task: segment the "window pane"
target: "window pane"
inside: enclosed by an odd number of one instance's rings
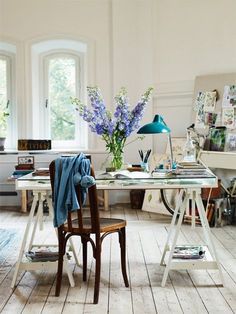
[[[71,96],[75,96],[76,88],[75,82],[76,78],[76,63],[73,58],[63,57],[59,57],[50,59],[49,64],[49,93],[50,115],[51,140],[74,140],[75,136],[75,114],[74,107],[71,103],[70,98]]]
[[[7,101],[7,61],[3,59],[0,59],[0,136],[3,135],[1,136],[5,135],[7,127],[6,119],[4,119],[4,115],[3,111],[6,109]]]

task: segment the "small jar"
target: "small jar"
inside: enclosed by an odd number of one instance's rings
[[[187,134],[187,138],[184,148],[184,156],[183,160],[187,162],[196,162],[196,150],[190,135],[190,131],[188,131]]]
[[[142,168],[144,172],[149,172],[149,167],[148,162],[141,162],[141,168]]]

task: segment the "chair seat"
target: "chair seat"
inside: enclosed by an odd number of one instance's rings
[[[120,229],[126,226],[126,221],[122,219],[112,218],[100,218],[100,232],[102,233]],[[93,233],[92,231],[91,222],[91,218],[89,217],[83,217],[83,231],[79,228],[78,223],[78,219],[76,219],[72,220],[72,226],[73,232],[84,233]],[[68,224],[64,224],[63,230],[67,232],[69,231]]]

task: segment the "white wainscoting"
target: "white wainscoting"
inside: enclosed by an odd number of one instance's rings
[[[170,128],[172,137],[186,137],[186,128],[192,123],[191,119],[193,104],[193,99],[194,81],[181,81],[179,82],[173,82],[163,83],[157,84],[157,91],[154,96],[153,107],[153,115],[158,114],[162,115],[165,121]],[[162,135],[155,135],[154,142],[154,151],[157,152],[164,153],[167,141],[167,137]]]

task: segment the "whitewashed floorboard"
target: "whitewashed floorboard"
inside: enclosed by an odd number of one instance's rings
[[[129,234],[127,239],[128,257],[129,277],[129,281],[131,289],[132,297],[133,309],[134,313],[139,314],[150,314],[157,313],[156,307],[154,301],[153,295],[151,287],[151,283],[148,275],[139,235],[139,231],[140,227],[130,227]]]
[[[147,267],[148,275],[150,279],[152,292],[157,310],[158,313],[182,313],[182,310],[175,292],[174,288],[168,277],[165,288],[160,287],[164,269],[160,265],[161,252],[160,251],[155,238],[153,230],[148,229],[140,230],[140,235],[142,248],[145,260]]]
[[[232,290],[231,291],[227,289],[227,286],[221,288],[219,274],[218,270],[207,271],[201,270],[197,271],[191,270],[189,273],[197,290],[207,309],[211,313],[233,313],[234,304],[230,305],[230,301],[231,297],[227,297],[227,295],[230,295]],[[192,232],[191,229],[184,226],[183,231],[186,237],[191,241],[191,240],[196,243],[200,243],[204,241],[204,237],[202,233],[200,228],[196,228],[196,232]],[[214,243],[216,244],[218,257],[222,264],[221,256],[220,251],[222,251],[217,244],[217,239],[213,236]],[[226,295],[222,294],[222,289],[228,292]],[[235,289],[234,298],[232,294],[234,300],[236,296],[236,291]]]
[[[180,304],[182,309],[184,313],[207,313],[206,308],[193,283],[187,271],[170,271],[169,277],[174,287],[176,286],[179,288],[175,288],[175,291]],[[165,228],[157,228],[154,232],[156,240],[162,252],[163,252],[163,243],[165,243],[167,232]],[[181,232],[178,239],[180,243],[184,244],[188,243]]]
[[[19,249],[20,242],[18,237],[18,241],[9,247],[10,254],[0,262],[0,313],[26,314],[30,313],[57,314],[61,313],[70,314],[78,313],[117,314],[194,313],[236,313],[236,226],[234,225],[211,229],[224,276],[225,286],[221,288],[218,271],[170,271],[165,289],[160,286],[164,270],[159,264],[170,223],[170,217],[152,213],[142,212],[120,204],[110,206],[110,211],[101,211],[101,217],[127,218],[127,266],[130,288],[125,288],[121,271],[119,242],[116,234],[107,236],[104,241],[102,251],[102,263],[99,305],[92,304],[94,287],[94,262],[91,248],[88,253],[88,282],[82,282],[82,266],[75,266],[74,260],[71,261],[76,286],[72,289],[69,284],[67,275],[64,270],[61,293],[59,297],[54,297],[56,271],[44,272],[21,272],[17,279],[18,285],[13,291],[10,286]],[[21,238],[27,221],[27,215],[16,211],[0,209],[0,228],[17,229]],[[177,243],[202,243],[204,239],[201,228],[197,227],[197,232],[192,232],[191,225],[183,225]],[[36,242],[55,243],[56,239],[50,218],[46,219],[44,232],[36,234]],[[75,240],[80,262],[82,260],[80,238]]]

